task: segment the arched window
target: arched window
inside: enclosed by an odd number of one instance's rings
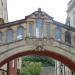
[[[66,30],[65,35],[65,42],[69,43],[70,45],[71,43],[71,36],[68,30],[67,32]]]
[[[38,18],[37,20],[36,18],[36,37],[41,38],[43,37],[43,23],[42,19]]]
[[[7,43],[9,43],[13,41],[13,31],[14,30],[10,29],[8,31],[7,29],[6,35],[6,39]]]
[[[31,23],[29,25],[29,37],[32,37],[33,35],[33,27]]]
[[[2,32],[0,32],[0,45],[2,42]]]
[[[56,27],[55,34],[55,36],[56,40],[60,41],[61,39],[61,28],[60,27]]]
[[[50,25],[46,25],[47,37],[50,38]]]
[[[23,39],[24,31],[24,29],[21,25],[17,30],[17,40],[19,40]]]

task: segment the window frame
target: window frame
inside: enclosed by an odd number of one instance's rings
[[[13,37],[14,33],[13,35],[13,29],[7,29],[6,34],[6,43],[10,43],[13,42],[14,36]],[[10,39],[8,39],[10,35],[10,34],[7,33],[10,31],[12,32],[12,38],[11,36],[12,40],[13,41],[7,41]],[[9,36],[8,37],[8,35],[9,35]]]
[[[71,35],[69,31],[65,31],[65,42],[69,44],[71,44]]]
[[[42,29],[44,29],[43,20],[40,18],[36,18],[36,23],[35,21],[36,25],[36,37],[39,38],[43,38],[44,34],[44,30]],[[37,33],[37,31],[38,31],[38,32]],[[41,31],[41,32],[40,33],[40,31]]]
[[[21,40],[24,39],[24,28],[23,26],[19,26],[17,29],[16,34],[16,38],[17,40]],[[22,29],[22,34],[21,34],[19,30],[21,27],[23,30]],[[21,37],[20,38],[17,36],[22,35]]]
[[[29,30],[29,36],[30,38],[33,37],[33,24],[31,23],[29,23],[29,28],[28,26]],[[31,29],[30,31],[30,26],[32,26]]]
[[[55,39],[59,41],[61,41],[61,35],[62,31],[60,26],[57,26],[55,29]]]

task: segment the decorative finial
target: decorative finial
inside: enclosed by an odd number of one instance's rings
[[[38,8],[38,12],[41,12],[41,8]]]

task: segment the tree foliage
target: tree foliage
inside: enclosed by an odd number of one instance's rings
[[[42,65],[43,66],[54,66],[55,64],[54,60],[52,58],[41,56],[37,56],[31,55],[33,56],[26,56],[22,58],[22,66],[21,75],[40,75]]]
[[[23,67],[21,73],[21,75],[40,75],[41,69],[41,63],[39,62],[40,63],[34,62],[27,62]]]
[[[48,57],[40,56],[26,56],[24,57],[23,57],[22,61],[28,61],[35,62],[39,62],[43,63],[43,66],[55,66],[55,63],[53,59]]]

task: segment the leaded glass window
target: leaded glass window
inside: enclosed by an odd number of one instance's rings
[[[36,37],[38,38],[42,38],[43,36],[43,23],[42,19],[38,18],[37,20],[36,18]]]
[[[23,39],[24,31],[24,29],[21,25],[17,30],[17,40],[19,40]]]
[[[70,45],[71,43],[71,36],[69,31],[66,31],[65,34],[65,42],[69,43]]]
[[[33,27],[31,23],[29,25],[29,37],[32,37],[33,35]]]
[[[13,41],[13,31],[14,30],[11,29],[7,30],[6,37],[7,44],[8,43],[9,43]]]
[[[61,39],[61,27],[56,27],[55,36],[56,40],[60,41]]]

